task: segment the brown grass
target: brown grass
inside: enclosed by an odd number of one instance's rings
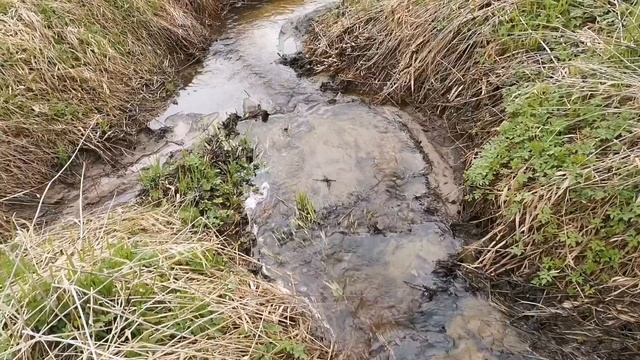
[[[216,17],[225,9],[227,2],[216,0],[91,0],[87,1],[71,0],[0,0],[0,199],[25,191],[25,198],[38,194],[32,190],[44,184],[66,160],[90,127],[89,135],[84,145],[109,160],[120,151],[118,140],[138,129],[177,88],[175,69],[199,55],[208,44]]]
[[[434,115],[446,116],[451,127],[459,126],[458,133],[487,131],[464,121],[457,121],[457,117],[469,118],[471,110],[477,120],[482,114],[477,114],[476,109],[492,109],[499,106],[499,83],[503,76],[494,64],[483,64],[476,55],[480,53],[493,56],[487,45],[491,42],[490,32],[500,20],[499,14],[506,12],[516,2],[512,1],[429,1],[429,6],[424,6],[413,1],[398,1],[364,2],[354,1],[334,12],[327,14],[317,22],[307,38],[306,57],[312,61],[316,70],[330,72],[361,90],[374,95],[378,101],[389,101],[400,104],[409,102]],[[492,110],[487,115],[493,123],[497,111]]]
[[[168,359],[327,359],[330,352],[310,334],[314,318],[304,303],[275,286],[250,274],[245,267],[256,265],[253,260],[230,249],[213,233],[203,233],[183,225],[176,217],[177,210],[170,207],[124,207],[108,213],[96,213],[80,219],[67,221],[45,230],[26,227],[14,240],[0,247],[0,330],[0,357],[18,359],[111,358]]]

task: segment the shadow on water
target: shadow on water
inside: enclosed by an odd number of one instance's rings
[[[246,112],[259,106],[270,114],[268,121],[244,121],[238,130],[257,145],[263,167],[254,182],[263,192],[251,195],[247,210],[256,238],[255,256],[264,264],[264,274],[306,298],[326,325],[326,333],[336,344],[338,358],[413,359],[527,359],[527,346],[489,303],[468,293],[458,281],[434,274],[437,262],[458,253],[462,243],[447,226],[459,196],[447,150],[424,136],[409,113],[390,106],[369,106],[357,97],[320,91],[321,78],[299,78],[293,70],[279,63],[279,56],[301,50],[301,33],[313,16],[332,4],[328,1],[287,0],[263,3],[243,9],[233,9],[223,35],[213,43],[206,59],[196,71],[187,75],[194,77],[162,115],[149,124],[151,131],[142,135],[138,148],[123,159],[127,167],[117,172],[95,162],[86,169],[83,196],[83,206],[126,203],[134,200],[139,190],[139,170],[157,161],[165,161],[172,153],[192,146],[212,126],[232,112]],[[296,204],[297,195],[305,193],[317,211],[311,222],[301,223]],[[79,204],[77,190],[54,189],[52,203]],[[49,207],[50,212],[76,214],[79,206]]]

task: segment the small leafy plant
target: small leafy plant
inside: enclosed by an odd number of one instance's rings
[[[151,201],[176,203],[180,205],[179,215],[185,224],[196,223],[217,229],[228,230],[235,224],[245,222],[243,204],[244,196],[257,168],[253,161],[253,149],[246,140],[236,141],[228,138],[223,132],[215,131],[193,150],[182,154],[176,159],[163,165],[155,164],[142,172],[141,181],[148,197]]]

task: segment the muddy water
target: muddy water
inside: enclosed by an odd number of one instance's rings
[[[406,111],[386,106],[371,106],[356,97],[319,91],[321,79],[298,78],[294,71],[278,62],[279,54],[290,54],[300,49],[300,37],[310,17],[328,5],[327,1],[285,0],[256,5],[231,14],[226,33],[212,45],[207,58],[188,85],[162,115],[148,125],[152,129],[165,131],[166,137],[145,136],[137,150],[122,161],[130,166],[119,172],[105,174],[105,169],[98,166],[86,168],[82,199],[75,192],[51,191],[59,197],[51,202],[78,204],[63,211],[76,214],[80,205],[130,202],[139,190],[138,179],[139,170],[157,161],[164,161],[175,151],[192,146],[206,131],[234,111],[241,112],[260,106],[271,114],[267,122],[243,121],[238,129],[257,146],[263,166],[255,180],[258,190],[247,202],[252,231],[256,234],[255,256],[264,264],[263,274],[307,299],[325,325],[325,335],[336,344],[336,358],[413,359],[526,359],[528,347],[487,302],[466,292],[463,285],[445,276],[435,275],[437,262],[459,251],[462,241],[454,237],[447,225],[460,198],[447,150],[430,141]],[[313,223],[299,224],[295,199],[298,194],[308,194],[318,214]]]

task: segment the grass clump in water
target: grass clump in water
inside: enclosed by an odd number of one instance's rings
[[[254,175],[257,165],[253,163],[254,151],[250,144],[245,139],[235,140],[231,139],[223,132],[216,129],[213,134],[204,139],[194,150],[182,153],[175,159],[163,165],[156,164],[143,171],[141,180],[149,198],[153,201],[168,203],[176,203],[180,205],[180,216],[186,224],[199,224],[225,231],[242,228],[245,223],[244,210],[244,196]]]
[[[298,193],[295,200],[296,206],[296,217],[295,221],[298,226],[302,228],[306,229],[310,227],[317,222],[317,213],[313,203],[311,199],[308,194],[304,193]]]

